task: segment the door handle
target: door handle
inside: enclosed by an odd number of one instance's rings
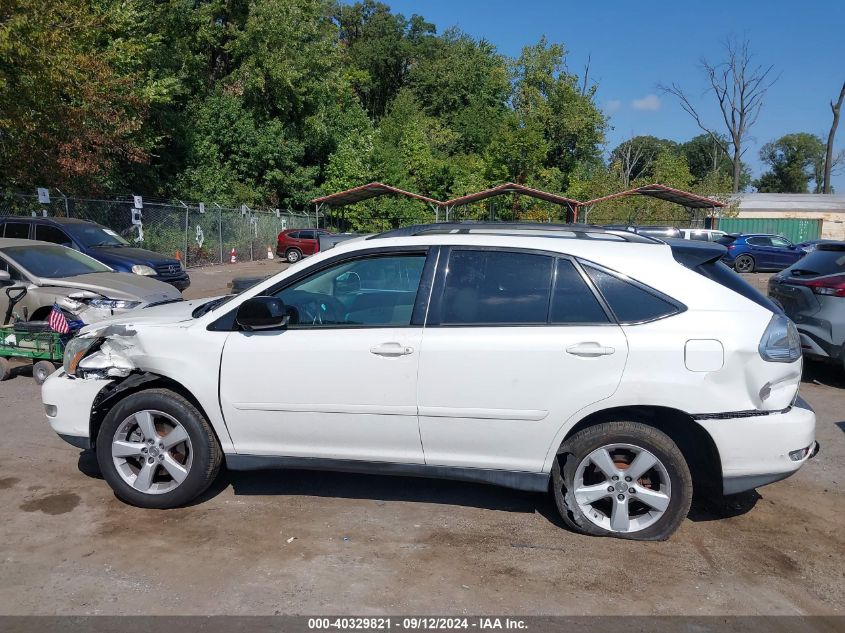
[[[615,348],[611,347],[603,346],[596,342],[582,342],[566,348],[566,352],[575,356],[591,358],[600,356],[611,355],[615,353]]]
[[[395,357],[412,354],[414,350],[412,347],[404,346],[397,342],[387,342],[370,348],[370,352],[376,355],[388,357]]]

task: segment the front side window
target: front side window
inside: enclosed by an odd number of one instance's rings
[[[457,325],[546,324],[551,290],[554,260],[551,256],[502,251],[453,250],[450,255],[441,304],[441,323],[445,325]]]
[[[620,323],[638,323],[657,319],[679,312],[679,307],[635,284],[620,278],[605,271],[585,264],[584,268],[611,309]]]
[[[51,225],[41,224],[36,225],[35,239],[38,240],[66,246],[72,246],[72,243],[69,237],[60,229]]]
[[[275,294],[287,305],[291,325],[312,327],[333,326],[401,327],[410,325],[417,292],[425,263],[426,254],[374,256],[342,262],[293,284]]]

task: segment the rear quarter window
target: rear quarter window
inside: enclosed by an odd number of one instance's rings
[[[651,291],[637,284],[595,267],[584,263],[584,269],[597,288],[620,323],[638,323],[656,320],[680,312],[682,308],[668,300],[658,296],[657,291]]]

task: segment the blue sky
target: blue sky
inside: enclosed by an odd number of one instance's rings
[[[702,56],[717,62],[721,57],[721,44],[728,35],[748,36],[760,64],[773,64],[780,78],[770,90],[744,157],[757,177],[761,170],[758,154],[760,145],[788,133],[802,131],[818,134],[825,142],[831,121],[829,101],[837,96],[845,76],[845,0],[790,0],[712,0],[708,1],[676,0],[672,2],[607,0],[603,2],[472,0],[383,0],[395,10],[408,16],[416,12],[437,25],[439,33],[451,25],[495,44],[502,53],[514,57],[526,43],[534,43],[543,35],[566,46],[568,68],[580,75],[589,55],[591,59],[591,75],[598,84],[597,102],[610,117],[609,149],[633,135],[646,134],[683,141],[701,132],[671,96],[661,96],[655,84],[677,81],[694,97],[708,123],[716,126],[720,120],[713,96],[704,94],[705,79],[699,65]],[[837,133],[837,149],[845,147],[845,121]],[[845,174],[833,178],[836,189],[845,193]]]

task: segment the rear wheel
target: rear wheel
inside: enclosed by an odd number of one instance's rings
[[[657,429],[639,423],[625,421],[600,424],[578,432],[562,444],[552,471],[552,484],[556,505],[564,521],[569,527],[586,534],[640,540],[664,540],[677,530],[689,511],[692,497],[692,483],[689,468],[679,448],[669,437]]]
[[[102,474],[119,498],[133,505],[146,508],[170,508],[186,504],[205,491],[217,476],[222,459],[221,450],[211,427],[199,411],[182,396],[166,389],[152,389],[131,394],[113,407],[104,420],[97,437],[97,458]]]
[[[33,364],[32,375],[36,383],[40,385],[44,383],[49,376],[56,370],[56,366],[52,362],[44,360],[39,360]]]
[[[302,255],[300,251],[296,249],[289,249],[286,253],[286,258],[288,262],[292,264],[295,263],[301,259]]]
[[[750,273],[754,272],[755,268],[755,261],[753,257],[749,255],[741,255],[736,258],[734,266],[736,271],[740,273]]]

